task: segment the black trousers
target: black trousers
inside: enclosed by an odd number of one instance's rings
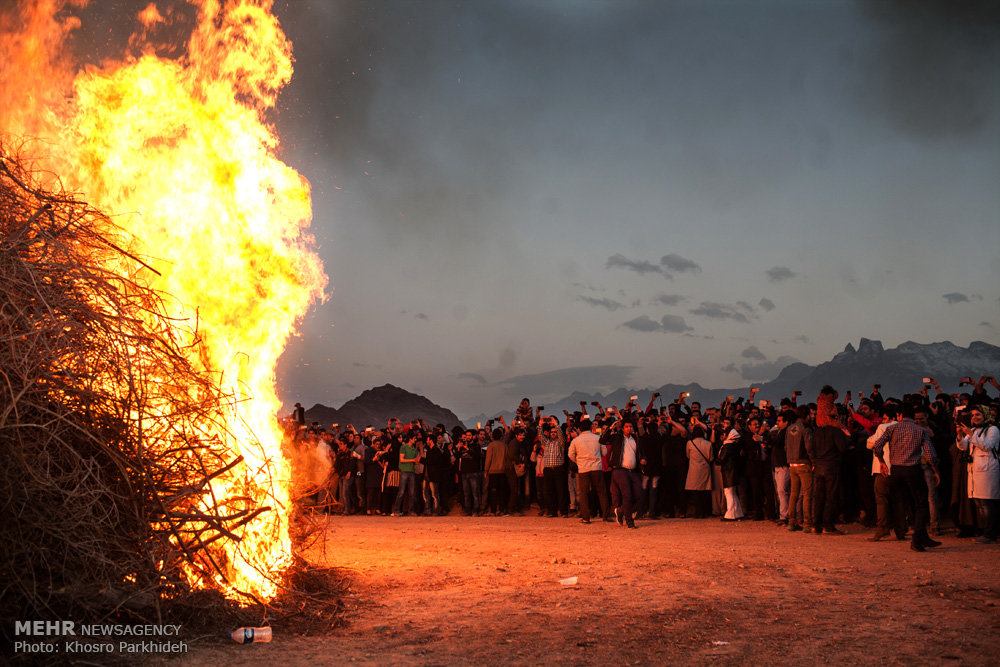
[[[568,515],[568,470],[566,464],[556,467],[544,467],[543,472],[543,480],[545,491],[546,506],[549,514],[553,516],[559,514]]]
[[[901,503],[897,506],[902,515],[905,511],[905,502],[913,502],[913,533],[911,543],[919,545],[923,545],[928,538],[926,530],[929,514],[928,488],[921,465],[911,466],[894,465],[891,469],[890,481],[893,491]]]
[[[828,527],[834,526],[837,516],[837,494],[839,471],[835,468],[828,469],[817,467],[813,473],[813,520],[817,526]]]

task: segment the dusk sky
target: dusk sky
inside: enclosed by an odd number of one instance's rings
[[[596,391],[696,381],[708,387],[733,387],[770,379],[791,360],[820,364],[862,336],[882,340],[887,348],[905,341],[999,342],[1000,312],[1000,23],[996,9],[953,13],[942,3],[782,2],[322,2],[282,5],[276,9],[295,51],[295,74],[276,116],[284,158],[312,182],[315,236],[334,290],[328,302],[315,308],[281,361],[278,390],[285,401],[338,406],[365,389],[388,382],[425,395],[462,416],[512,407],[523,394],[542,402],[579,390]]]
[[[424,395],[462,417],[512,408],[523,395],[544,404],[569,394],[698,382],[709,388],[734,388],[769,380],[792,361],[820,364],[862,337],[881,340],[887,349],[906,341],[1000,342],[1000,10],[995,2],[895,1],[676,1],[497,0],[488,2],[291,0],[274,6],[295,53],[295,73],[270,117],[281,139],[280,157],[311,181],[313,200],[312,231],[330,281],[328,300],[312,309],[278,365],[278,394],[288,410],[296,402],[338,407],[364,390],[387,382]],[[94,0],[85,11],[77,47],[94,64],[130,35],[147,0]]]

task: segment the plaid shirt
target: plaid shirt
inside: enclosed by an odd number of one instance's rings
[[[896,423],[888,426],[881,435],[876,437],[872,448],[876,455],[882,456],[885,445],[889,444],[889,463],[891,468],[897,466],[920,466],[922,455],[933,464],[937,464],[937,458],[931,445],[931,440],[927,430],[917,424],[909,418],[901,418]]]
[[[539,439],[543,449],[543,468],[556,467],[562,466],[566,462],[565,449],[565,439],[562,433],[561,429],[557,429],[558,434],[556,439],[552,439],[543,434],[539,434]]]

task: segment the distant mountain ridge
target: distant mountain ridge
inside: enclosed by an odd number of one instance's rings
[[[449,429],[457,425],[465,427],[453,412],[434,403],[425,397],[388,384],[367,390],[337,409],[317,404],[305,411],[306,422],[318,421],[321,426],[328,427],[333,423],[344,425],[351,424],[360,429],[371,426],[377,429],[385,426],[389,418],[396,417],[405,422],[421,417],[429,427],[442,423]]]
[[[719,405],[728,395],[748,397],[750,387],[759,387],[757,398],[775,402],[797,390],[801,390],[806,401],[814,401],[823,385],[830,384],[843,395],[846,391],[870,393],[874,384],[880,383],[882,396],[899,396],[921,390],[923,377],[934,377],[946,393],[967,391],[971,388],[957,386],[962,376],[1000,375],[1000,347],[976,340],[965,349],[948,341],[926,344],[908,341],[886,351],[880,341],[862,338],[857,349],[850,343],[829,361],[815,366],[802,363],[795,363],[785,367],[773,381],[726,389],[707,389],[696,383],[684,384],[666,384],[656,389],[648,388],[641,390],[622,388],[605,395],[575,392],[560,400],[546,404],[546,413],[561,416],[563,410],[570,412],[580,409],[579,401],[585,401],[589,410],[591,401],[599,401],[603,407],[624,406],[631,395],[638,395],[640,407],[645,408],[652,393],[658,391],[664,404],[670,403],[683,392],[691,393],[689,401],[699,401],[704,405]],[[490,414],[482,414],[467,418],[466,423],[483,422],[502,413],[508,419],[514,412],[505,410]]]

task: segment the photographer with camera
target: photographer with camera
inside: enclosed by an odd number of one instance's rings
[[[969,416],[969,424],[959,423],[957,427],[957,439],[956,446],[963,452],[967,452],[971,460],[967,460],[966,464],[968,471],[968,493],[975,503],[982,519],[983,533],[976,541],[985,544],[996,544],[1000,530],[1000,429],[996,426],[988,423],[986,417],[986,408],[981,405],[975,405],[968,410]]]
[[[539,444],[542,461],[545,508],[549,517],[560,515],[568,518],[568,475],[566,459],[566,445],[564,435],[555,417],[540,418]]]

